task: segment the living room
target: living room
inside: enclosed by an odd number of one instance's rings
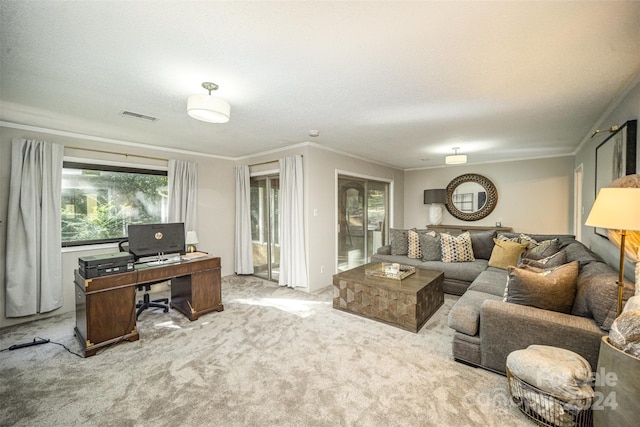
[[[172,94],[181,100],[179,113],[188,121],[183,133],[191,135],[193,127],[202,126],[212,147],[203,146],[201,150],[176,141],[173,146],[153,141],[161,136],[150,125],[119,117],[121,130],[111,122],[104,127],[99,118],[103,111],[86,118],[81,107],[76,108],[76,117],[56,113],[56,102],[62,104],[70,82],[25,80],[11,87],[15,77],[5,74],[7,63],[16,59],[3,47],[2,100],[0,131],[0,238],[4,243],[13,219],[7,215],[11,166],[11,143],[14,138],[25,138],[65,145],[65,157],[139,166],[166,167],[166,159],[186,160],[198,163],[198,248],[222,258],[222,277],[234,276],[235,166],[274,162],[285,156],[302,155],[304,159],[305,197],[304,216],[308,287],[296,290],[314,296],[331,286],[333,274],[337,272],[337,174],[345,172],[391,183],[390,225],[395,228],[425,228],[429,207],[422,202],[424,189],[445,188],[452,178],[470,172],[489,177],[498,189],[499,199],[494,212],[472,225],[491,227],[498,223],[523,233],[574,234],[612,265],[617,265],[617,249],[584,224],[595,198],[595,169],[596,147],[608,137],[608,132],[592,133],[623,124],[640,116],[640,77],[637,58],[638,39],[637,24],[640,12],[636,3],[607,6],[595,1],[594,10],[576,10],[593,33],[590,40],[597,40],[601,32],[613,32],[618,39],[607,39],[622,70],[611,78],[599,74],[610,69],[599,64],[591,82],[601,81],[608,91],[595,90],[578,101],[596,105],[580,119],[568,112],[574,105],[549,106],[556,118],[548,123],[541,117],[490,110],[503,121],[505,133],[522,121],[528,147],[511,150],[505,146],[457,141],[458,132],[441,133],[459,125],[455,114],[438,122],[440,141],[432,138],[433,151],[409,150],[405,141],[394,141],[393,132],[410,141],[420,140],[412,134],[421,130],[404,128],[416,113],[404,104],[397,108],[407,116],[381,131],[386,140],[372,140],[367,156],[367,144],[356,135],[378,125],[353,119],[354,130],[342,133],[336,141],[328,124],[320,127],[319,139],[305,134],[315,123],[294,123],[298,137],[288,141],[270,132],[269,117],[261,117],[270,139],[262,145],[242,145],[241,137],[246,133],[260,136],[262,128],[233,129],[238,140],[228,139],[224,127],[243,118],[242,96],[234,97],[229,124],[212,125],[193,121],[184,110],[187,94],[200,92],[201,73],[186,94]],[[62,249],[64,304],[59,310],[19,318],[0,316],[0,329],[75,311],[74,271],[79,257],[118,251],[116,244]],[[21,106],[16,101],[25,85],[37,85],[55,100]],[[29,7],[22,8],[15,2],[3,2],[3,28],[16,28],[8,21],[26,17]],[[307,84],[319,101],[344,89],[343,83],[326,82],[327,88],[310,79]],[[444,166],[444,158],[455,146],[462,146],[470,161],[466,165]],[[608,21],[616,30],[601,28],[600,13],[610,6],[619,23]],[[95,89],[100,95],[111,90],[108,82],[80,88],[89,98]],[[352,6],[334,4],[336,16],[356,18]],[[13,248],[0,245],[0,273],[4,290],[6,253]],[[16,54],[23,46],[3,30],[3,45],[8,42]],[[390,99],[387,108],[394,109],[393,93],[376,86],[370,90]],[[417,74],[436,79],[426,60],[420,69],[405,76]],[[574,99],[571,73],[563,77],[568,99]],[[251,167],[252,174],[276,169],[275,162]],[[471,120],[479,133],[490,120],[481,115]],[[562,66],[549,59],[537,72],[545,73]],[[445,212],[443,223],[451,225],[469,225]],[[576,206],[576,171],[580,167],[580,204]],[[567,52],[573,41],[565,33],[559,42]],[[182,59],[181,68],[189,61],[179,54],[179,46],[166,55]],[[303,106],[298,104],[273,113],[284,116]],[[206,77],[214,81],[220,66],[202,66],[215,75]],[[139,112],[157,111],[137,100]],[[435,106],[424,95],[421,107],[427,110]],[[527,79],[504,82],[507,90]],[[350,111],[341,111],[338,115],[356,115],[357,102]],[[103,53],[112,59],[114,46],[108,45]],[[217,81],[221,98],[225,96],[223,81]],[[275,25],[274,10],[269,11],[269,25]],[[109,75],[96,75],[95,80],[107,82]],[[409,152],[394,160],[390,152]],[[531,91],[544,92],[546,81]],[[583,57],[597,58],[601,51],[594,51]],[[626,274],[631,277],[634,266],[627,263]],[[241,145],[239,151],[228,151],[226,146]],[[490,102],[508,104],[506,99],[495,98]],[[5,292],[1,292],[0,303],[5,306]],[[333,111],[322,123],[335,119]],[[322,69],[312,54],[308,59]],[[566,132],[557,124],[566,120]],[[422,12],[427,5],[412,5]],[[112,107],[121,110],[133,107],[118,105]],[[291,19],[314,15],[308,12]],[[227,43],[233,37],[219,36]],[[146,73],[133,67],[131,73]],[[64,65],[45,62],[48,67]],[[73,80],[74,70],[66,70]],[[421,133],[433,130],[423,126]],[[357,328],[365,326],[359,318]],[[345,418],[343,425],[355,421]],[[496,51],[504,46],[496,42]],[[556,7],[579,7],[565,4]]]

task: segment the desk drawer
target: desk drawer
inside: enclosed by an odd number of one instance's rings
[[[75,270],[75,282],[79,287],[84,288],[85,292],[88,293],[107,290],[112,288],[116,288],[135,284],[137,276],[137,271],[110,275],[88,279],[83,278],[80,274],[78,270]]]

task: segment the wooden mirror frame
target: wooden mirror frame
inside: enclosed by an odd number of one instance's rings
[[[446,207],[450,214],[456,218],[465,221],[476,221],[484,218],[490,214],[497,205],[498,195],[495,185],[487,178],[481,175],[471,173],[458,176],[451,181],[446,187],[447,195],[447,200]],[[484,188],[486,192],[486,202],[482,208],[474,212],[469,213],[458,210],[453,203],[453,193],[458,186],[467,182],[473,182],[478,184]]]

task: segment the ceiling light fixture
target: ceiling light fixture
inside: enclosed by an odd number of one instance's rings
[[[454,147],[453,149],[455,154],[453,155],[449,155],[445,157],[445,164],[449,165],[454,164],[463,164],[467,163],[467,155],[462,154],[458,154],[459,147]]]
[[[215,98],[211,96],[211,92],[218,89],[218,85],[210,82],[203,82],[202,87],[209,91],[209,95],[195,95],[189,96],[187,108],[188,115],[198,120],[213,123],[225,123],[229,121],[230,117],[230,104],[226,101],[219,98]]]

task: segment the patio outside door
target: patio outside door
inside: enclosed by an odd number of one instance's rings
[[[278,213],[279,175],[252,177],[250,181],[251,199],[251,218],[253,253],[254,275],[268,280],[279,281],[279,270],[280,246],[278,240]]]
[[[380,247],[386,244],[388,237],[388,223],[387,218],[389,206],[389,183],[347,176],[338,175],[338,220],[339,224],[338,241],[338,271],[345,271],[370,262],[371,255]]]

